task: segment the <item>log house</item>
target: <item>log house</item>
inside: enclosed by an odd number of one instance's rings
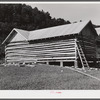
[[[97,33],[93,27],[91,21],[83,21],[85,22],[80,22],[69,24],[52,27],[48,28],[31,31],[27,31],[19,29],[14,28],[3,42],[2,44],[5,45],[5,62],[8,63],[31,63],[35,62],[40,63],[51,64],[63,66],[71,66],[80,67],[80,60],[79,55],[77,49],[77,42],[80,44],[85,56],[88,63],[92,62],[93,63],[95,62],[96,56],[96,42],[95,38],[98,36]]]

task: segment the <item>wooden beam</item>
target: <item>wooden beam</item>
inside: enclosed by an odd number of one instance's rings
[[[74,67],[77,68],[78,67],[77,60],[77,46],[76,42],[77,44],[77,39],[75,39],[75,56]]]
[[[60,61],[60,66],[63,67],[63,61]]]

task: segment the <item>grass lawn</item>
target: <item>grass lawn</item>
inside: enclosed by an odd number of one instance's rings
[[[97,80],[84,75],[79,73],[66,68],[57,66],[41,65],[36,65],[36,67],[24,67],[12,66],[0,67],[0,90],[74,90],[78,89],[79,90],[84,89],[82,90],[91,89],[100,89],[100,81]],[[100,71],[98,71],[97,73],[96,71],[96,76],[100,76]]]

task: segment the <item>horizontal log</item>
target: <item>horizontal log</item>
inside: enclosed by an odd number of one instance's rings
[[[49,57],[47,58],[40,58],[36,59],[36,58],[31,59],[32,61],[41,60],[54,60],[52,59],[57,60],[64,60],[62,59],[66,60],[71,59],[75,59],[75,57],[52,57],[54,58]],[[17,58],[14,60],[19,60],[21,59],[17,59]],[[15,59],[7,59],[9,60],[13,60]],[[26,60],[28,60],[27,58]]]
[[[16,49],[12,50],[8,50],[5,52],[10,52],[10,51],[14,52],[19,51],[38,51],[36,52],[43,51],[56,51],[67,50],[71,50],[72,48],[72,50],[76,48],[74,47],[63,47],[65,48],[61,47],[63,48],[56,48],[54,49],[50,48],[52,49],[47,48],[39,49],[18,49],[14,50]]]
[[[70,42],[76,40],[74,39],[67,39],[63,40],[52,40],[48,42],[42,42],[43,45],[44,43],[47,44],[52,43],[53,44],[57,42]],[[11,45],[22,44],[28,44],[30,42],[28,41],[22,41],[24,42],[20,41],[22,42],[18,41],[20,42],[16,41],[18,42],[12,42],[7,45]],[[33,42],[32,44],[38,44],[34,42]],[[37,43],[40,44],[42,43]]]
[[[58,53],[72,53],[70,52],[50,52],[52,53],[48,52],[36,52],[30,53],[32,52],[28,53],[21,53],[19,52],[19,54],[33,54],[31,55],[38,54],[45,54]],[[12,53],[7,53],[9,54],[5,54],[7,55],[12,54]],[[18,54],[18,53],[14,52],[17,54]],[[73,52],[74,52],[74,51],[73,50]],[[15,53],[13,53],[13,54],[14,54]]]
[[[41,51],[46,50],[56,50],[60,49],[58,50],[63,49],[67,49],[65,50],[73,48],[74,50],[75,46],[67,46],[64,47],[62,46],[63,47],[59,46],[59,47],[55,47],[45,48],[46,47],[37,48],[31,47],[33,48],[23,48],[15,49],[17,48],[11,49],[6,49],[6,51],[12,51],[16,50],[14,51],[19,50],[27,50],[31,51],[29,50],[33,51],[33,50],[35,51],[39,51],[43,50]]]
[[[16,55],[24,56],[22,55],[28,56],[32,56],[33,57],[37,55],[45,55],[43,56],[48,55],[53,55],[51,56],[56,55],[64,55],[65,54],[66,55],[71,54],[75,54],[75,52],[71,52],[67,53],[44,53],[46,54],[40,53],[28,54],[22,53],[24,54],[18,53],[10,54],[6,55],[6,57],[11,56],[18,56]]]
[[[18,55],[6,56],[8,58],[13,58],[11,59],[16,58],[21,58],[19,57],[24,58],[26,58],[24,59],[31,57],[35,58],[40,57],[44,58],[49,57],[53,57],[51,58],[56,57],[74,57],[76,55],[74,54],[58,54],[60,55],[56,54],[52,55],[53,54],[49,54],[47,55],[31,55],[33,56],[29,55]]]
[[[76,59],[72,59],[62,60],[64,59],[60,60],[59,59],[57,60],[50,60],[46,59],[44,60],[40,60],[36,62],[44,62],[51,61],[49,62],[54,61],[56,61],[61,62],[59,61],[70,62],[74,62],[75,60]],[[26,61],[14,60],[6,60],[10,63],[33,63],[35,61],[32,60]]]
[[[84,42],[85,43],[91,45],[95,45],[95,41],[92,42],[84,40],[79,40],[80,43]]]
[[[35,49],[48,48],[55,48],[68,47],[74,47],[75,46],[75,42],[74,44],[68,44],[70,45],[66,44],[65,45],[63,44],[59,45],[61,44],[55,45],[53,45],[49,46],[51,45],[45,46],[41,45],[40,47],[35,47],[34,45],[30,45],[19,47],[7,47],[6,50],[19,49]]]
[[[75,49],[62,50],[56,49],[58,50],[50,50],[52,51],[48,50],[38,51],[27,51],[29,50],[25,51],[27,50],[23,51],[25,50],[13,51],[7,51],[5,54],[5,55],[17,53],[20,54],[29,54],[40,53],[44,54],[51,53],[65,53],[69,52],[67,53],[74,52],[75,52]]]
[[[14,47],[15,46],[11,47],[6,47],[9,48],[34,48],[32,47],[37,48],[41,48],[42,46],[45,47],[51,47],[55,46],[53,47],[66,46],[74,46],[76,44],[74,43],[68,43],[64,44],[60,44],[52,45],[49,44],[48,46],[42,45],[43,44],[36,46],[28,44],[30,45],[20,46],[16,47],[18,46]]]
[[[36,49],[32,50],[28,49],[27,50],[23,49],[25,50],[18,49],[20,50],[10,50],[5,52],[7,53],[12,52],[12,53],[16,52],[20,52],[23,53],[23,52],[27,53],[31,52],[29,53],[40,52],[42,53],[43,52],[47,53],[45,52],[51,52],[49,53],[54,52],[68,52],[75,51],[75,48],[63,48],[65,49],[62,48],[60,49],[53,49],[49,50],[51,49],[47,50],[34,50]]]
[[[46,47],[54,45],[57,46],[58,45],[59,47],[60,43],[62,45],[75,44],[75,41],[71,41],[67,42],[66,41],[64,42],[63,42],[59,41],[61,42],[58,41],[54,43],[46,43],[48,44],[44,43],[39,43],[26,45],[21,45],[21,47],[32,47],[30,46],[34,47],[32,46],[37,47],[41,47],[41,45],[44,46],[48,46]],[[16,46],[11,46],[14,47],[16,48],[18,46],[14,45]],[[18,47],[20,46],[19,44]],[[8,45],[8,47],[9,47],[9,46]]]
[[[15,44],[15,46],[20,45],[26,44],[24,45],[28,44],[31,44],[38,45],[36,44],[41,45],[41,44],[48,45],[49,43],[52,44],[60,43],[64,43],[68,42],[66,43],[73,42],[76,40],[74,39],[68,39],[70,40],[65,39],[67,40],[62,40],[52,41],[39,43],[31,43],[27,42],[23,43],[16,43],[14,44],[10,43],[6,46],[10,46],[10,45],[14,46]]]

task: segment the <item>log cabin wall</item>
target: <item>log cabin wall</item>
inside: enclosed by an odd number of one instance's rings
[[[100,60],[100,40],[98,39],[99,37],[99,35],[96,41],[97,46],[97,50],[96,55],[99,62]]]
[[[27,41],[13,42],[10,43],[6,46],[5,53],[6,62],[9,63],[9,62],[11,63],[15,62],[13,63],[21,63],[26,62],[24,63],[31,62],[35,62],[33,61],[37,60],[37,62],[62,62],[60,61],[67,62],[65,61],[74,62],[75,60],[75,55],[76,51],[75,44],[75,38],[55,39],[57,38],[49,40],[48,39],[41,41],[42,40],[38,40],[38,42],[34,41],[30,42]]]
[[[80,43],[82,48],[87,60],[90,61],[94,61],[96,58],[96,39],[97,35],[95,34],[95,30],[94,30],[92,25],[89,23],[88,25],[84,27],[84,28],[79,34],[77,37],[77,39]]]
[[[97,52],[96,50],[97,61],[97,65],[100,69],[100,27],[99,27],[95,28],[95,29],[98,35],[96,39],[96,48]]]

